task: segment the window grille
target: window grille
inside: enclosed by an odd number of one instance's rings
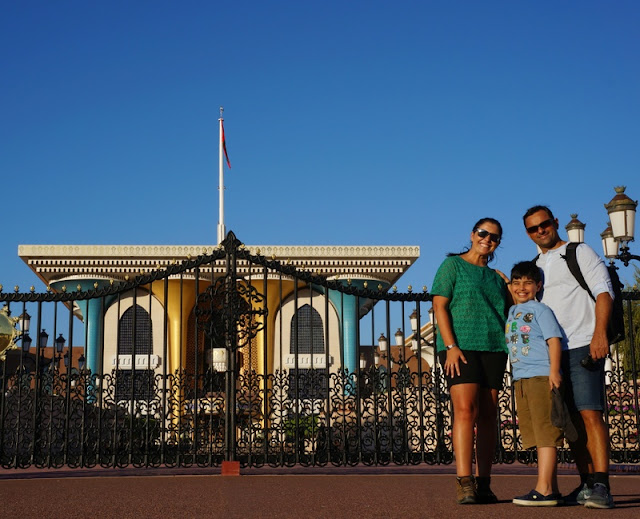
[[[316,354],[320,354],[324,353],[324,337],[323,322],[319,313],[309,305],[305,304],[296,311],[291,322],[290,354],[307,354],[311,353]],[[298,346],[297,351],[295,342],[297,330]]]

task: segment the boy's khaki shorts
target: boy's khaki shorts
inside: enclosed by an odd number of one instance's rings
[[[526,379],[521,379],[515,382],[514,386],[516,398],[517,414],[522,441],[522,445],[524,449],[535,447],[561,447],[563,443],[563,434],[562,430],[552,425],[551,418],[552,397],[547,376],[539,376]]]

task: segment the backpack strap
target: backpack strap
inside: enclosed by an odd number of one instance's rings
[[[577,260],[576,249],[579,243],[569,242],[566,249],[566,255],[562,257],[564,258],[570,271],[576,280],[583,289],[587,291],[590,297],[595,301],[595,299],[586,282],[584,278]]]

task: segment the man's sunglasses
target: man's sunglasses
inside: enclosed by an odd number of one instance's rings
[[[480,239],[484,239],[488,236],[492,242],[496,243],[500,243],[501,238],[499,234],[493,233],[490,232],[484,229],[479,229],[475,230],[477,234]]]
[[[526,228],[527,233],[532,234],[538,231],[539,228],[545,229],[553,225],[555,220],[551,219],[546,219],[548,220],[543,221],[536,225],[531,226]]]

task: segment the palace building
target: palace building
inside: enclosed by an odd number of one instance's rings
[[[198,306],[228,269],[224,256],[179,274],[145,284],[124,293],[74,301],[73,314],[84,322],[86,366],[95,373],[109,372],[113,369],[127,369],[134,361],[137,369],[159,373],[192,368],[201,351],[204,364],[213,369],[218,362],[225,362],[224,353],[207,339],[198,323]],[[339,369],[356,370],[357,362],[358,321],[371,309],[372,301],[310,284],[244,260],[237,260],[237,275],[261,300],[253,304],[267,310],[254,316],[263,332],[253,336],[240,361],[243,368],[260,373],[287,369],[328,368],[331,373]],[[211,246],[153,245],[20,245],[18,254],[44,284],[55,292],[84,291],[108,287],[116,282],[126,282],[221,249]],[[271,246],[240,246],[250,252],[349,286],[375,288],[381,291],[388,291],[419,257],[418,246]]]

